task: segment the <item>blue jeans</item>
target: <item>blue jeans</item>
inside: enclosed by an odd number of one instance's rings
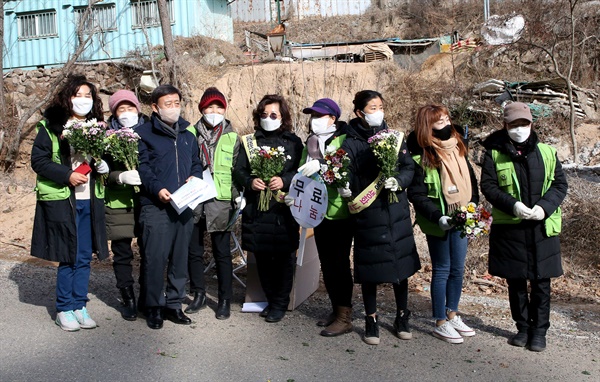
[[[91,207],[90,200],[77,200],[76,209],[77,251],[75,263],[67,263],[63,262],[59,263],[57,274],[56,289],[56,311],[60,312],[80,309],[85,306],[88,300],[87,296],[91,266],[92,254],[92,238]]]
[[[460,238],[460,232],[454,229],[448,231],[446,237],[439,237],[428,235],[426,237],[432,264],[432,272],[431,293],[433,317],[437,320],[443,320],[447,318],[446,310],[457,312],[458,308],[458,304],[461,296],[463,280],[464,267],[467,250],[468,238]]]

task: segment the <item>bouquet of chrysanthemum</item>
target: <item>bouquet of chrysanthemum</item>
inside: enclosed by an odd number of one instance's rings
[[[85,120],[70,120],[65,124],[62,135],[68,140],[69,144],[75,151],[80,153],[87,157],[89,154],[96,162],[100,162],[106,148],[105,138],[107,128],[105,122],[99,122],[95,119]],[[103,181],[106,174],[99,176]]]
[[[397,173],[396,169],[398,157],[398,141],[400,137],[399,133],[393,130],[387,129],[379,132],[368,139],[368,142],[373,152],[378,160],[378,165],[384,179],[395,176]],[[395,192],[389,192],[389,203],[399,202]]]
[[[484,208],[483,205],[475,205],[475,203],[468,203],[467,206],[463,206],[453,211],[450,215],[451,219],[451,223],[457,230],[461,231],[461,237],[466,237],[469,239],[473,239],[481,235],[487,235],[490,231],[493,218],[492,218],[491,213]]]
[[[285,149],[281,146],[275,147],[263,146],[261,147],[255,148],[251,154],[250,163],[252,174],[256,176],[268,185],[271,178],[281,173],[284,167],[286,160],[291,158],[290,156],[285,154]],[[259,202],[259,211],[267,211],[269,208],[270,199],[274,196],[272,192],[268,187],[260,191]]]
[[[114,161],[122,163],[126,168],[128,170],[135,170],[138,166],[138,141],[140,138],[138,134],[131,128],[122,128],[117,130],[110,130],[106,131],[106,153],[112,157]],[[139,192],[139,186],[134,186],[135,192]]]
[[[324,155],[325,164],[321,165],[319,173],[324,183],[329,186],[336,188],[344,188],[349,180],[349,174],[348,170],[350,161],[349,157],[345,150],[331,146],[327,146],[325,150],[325,157]]]

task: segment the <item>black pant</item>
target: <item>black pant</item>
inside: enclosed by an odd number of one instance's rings
[[[218,284],[218,296],[219,300],[232,298],[232,278],[233,268],[230,241],[231,233],[227,231],[210,232],[212,247],[213,257],[215,261]],[[204,261],[204,233],[206,230],[206,219],[201,219],[194,227],[189,247],[188,267],[188,271],[190,283],[190,292],[205,292]]]
[[[170,206],[161,209],[153,205],[148,205],[141,207],[140,222],[142,229],[142,239],[144,250],[145,278],[146,286],[145,301],[146,307],[165,307],[173,309],[180,309],[185,295],[185,285],[187,281],[187,271],[188,249],[194,225],[192,211],[188,209],[180,215]],[[163,292],[165,267],[167,271],[167,285]]]
[[[331,220],[325,219],[314,229],[315,242],[318,251],[324,283],[333,307],[339,306],[348,307],[352,307],[352,301],[353,283],[350,260],[350,252],[353,238],[350,219]]]
[[[530,332],[533,334],[545,336],[550,324],[550,304],[551,280],[549,279],[530,280],[530,294],[528,291],[526,279],[507,279],[511,314],[519,332]]]
[[[373,283],[363,283],[361,286],[366,315],[370,315],[376,313],[377,309],[376,303],[377,291],[377,284]],[[393,287],[397,311],[398,313],[407,309],[408,291],[408,279],[404,279],[398,283],[392,283]]]
[[[295,251],[291,253],[254,253],[256,260],[258,274],[261,285],[271,309],[282,310],[287,310],[290,300],[290,293],[292,289],[296,258]]]

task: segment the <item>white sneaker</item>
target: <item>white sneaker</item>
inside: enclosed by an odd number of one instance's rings
[[[469,327],[464,323],[459,315],[454,315],[456,316],[452,319],[447,321],[460,335],[464,337],[468,337],[475,336],[475,331]]]
[[[76,331],[80,330],[80,326],[72,310],[69,311],[59,312],[58,311],[55,322],[62,330],[69,331]]]
[[[464,342],[464,340],[461,336],[452,326],[448,320],[442,326],[436,326],[432,333],[433,336],[450,343],[459,344]]]
[[[85,306],[83,308],[79,310],[75,310],[73,313],[80,327],[84,329],[92,329],[97,327],[97,325],[95,321],[90,317]]]

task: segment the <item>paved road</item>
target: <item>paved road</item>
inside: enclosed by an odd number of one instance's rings
[[[460,381],[593,381],[600,377],[600,348],[597,333],[578,329],[569,334],[562,329],[550,333],[548,351],[539,354],[506,345],[510,324],[505,310],[495,314],[493,304],[488,307],[492,315],[503,314],[506,330],[490,324],[486,318],[466,317],[477,329],[478,334],[461,345],[446,344],[430,335],[431,322],[426,311],[414,316],[414,340],[403,342],[392,335],[391,326],[394,317],[389,304],[382,309],[381,345],[367,346],[359,339],[364,325],[358,303],[355,309],[356,332],[336,338],[320,337],[314,322],[321,312],[312,305],[324,302],[323,296],[314,296],[277,324],[267,324],[257,314],[241,313],[237,304],[230,320],[217,321],[211,308],[193,316],[194,324],[182,327],[166,321],[163,330],[152,330],[146,327],[145,321],[126,322],[119,316],[114,277],[109,267],[94,268],[92,273],[88,309],[100,326],[96,329],[69,333],[62,331],[53,323],[55,268],[0,260],[0,342],[0,381],[218,381],[425,381],[455,380]],[[416,296],[413,303],[428,306],[427,296]],[[240,302],[242,297],[239,290],[234,297]],[[574,325],[567,316],[565,325]]]

